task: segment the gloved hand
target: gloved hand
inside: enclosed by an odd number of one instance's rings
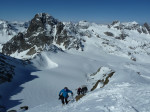
[[[61,99],[61,95],[60,94],[58,99],[60,100]]]

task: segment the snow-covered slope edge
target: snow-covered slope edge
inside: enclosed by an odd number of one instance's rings
[[[22,103],[22,98],[18,99],[19,100],[14,100],[11,98],[12,96],[17,94],[25,88],[21,87],[20,86],[20,85],[32,80],[38,77],[36,76],[31,76],[30,72],[37,71],[37,69],[36,68],[30,65],[29,65],[28,61],[24,61],[7,56],[0,53],[0,85],[0,112],[6,112],[6,110],[21,103]]]

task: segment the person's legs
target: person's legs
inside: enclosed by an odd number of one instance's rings
[[[79,90],[77,94],[80,95],[80,91]]]
[[[65,103],[68,104],[68,101],[66,97],[65,99]]]
[[[61,100],[63,105],[65,102],[64,101],[64,97],[62,95]]]

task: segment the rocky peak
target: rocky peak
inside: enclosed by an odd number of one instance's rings
[[[30,25],[27,31],[27,37],[29,37],[35,33],[36,32],[41,32],[48,29],[49,27],[49,30],[51,26],[52,27],[58,23],[58,20],[57,20],[48,14],[44,13],[39,13],[41,14],[36,14],[32,20],[31,19]]]
[[[41,14],[36,14],[32,20],[31,20],[29,28],[28,27],[27,32],[23,33],[20,33],[12,38],[10,41],[3,45],[2,52],[3,53],[7,55],[10,55],[16,53],[20,53],[25,51],[27,53],[22,53],[24,54],[32,56],[44,50],[46,46],[53,46],[51,45],[56,44],[59,46],[64,46],[63,48],[67,49],[74,48],[78,49],[80,48],[82,44],[81,43],[82,40],[79,39],[74,36],[76,36],[75,32],[72,32],[72,27],[71,29],[67,26],[61,22],[49,15],[45,13],[39,13]]]

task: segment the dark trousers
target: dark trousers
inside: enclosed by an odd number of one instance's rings
[[[64,103],[68,104],[68,99],[67,101],[68,97],[66,98],[62,96],[60,97],[62,98],[60,98],[62,102],[62,104],[66,104]]]

